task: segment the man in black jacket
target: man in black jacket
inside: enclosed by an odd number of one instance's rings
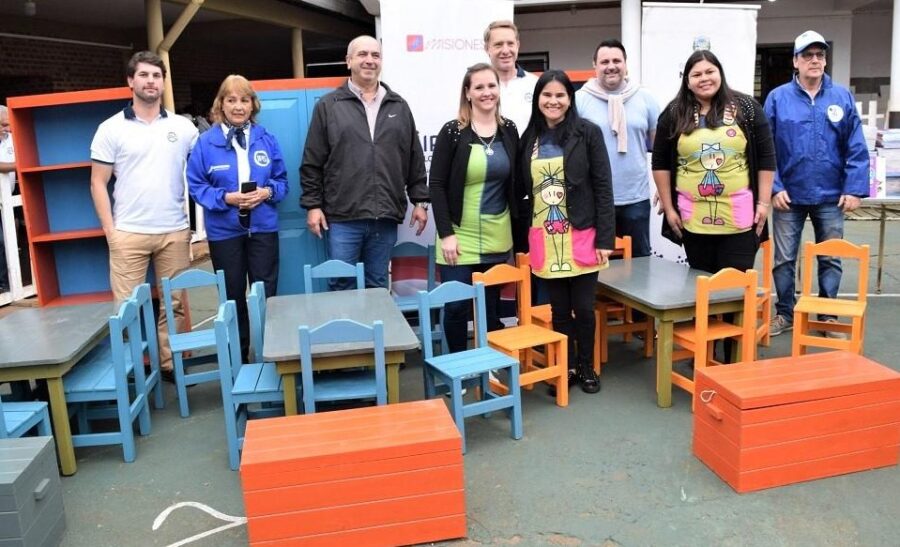
[[[407,207],[407,196],[415,205],[409,227],[417,225],[416,235],[421,234],[427,224],[428,192],[423,151],[419,141],[414,119],[407,103],[379,80],[381,65],[381,48],[377,39],[361,35],[349,43],[346,60],[351,76],[343,86],[321,98],[316,105],[308,132],[300,174],[302,193],[299,205],[307,209],[307,224],[311,232],[320,238],[327,232],[328,257],[351,263],[364,262],[366,287],[387,287],[390,253],[397,239],[397,224],[403,221]],[[334,279],[330,284],[332,291],[353,288],[353,279]]]

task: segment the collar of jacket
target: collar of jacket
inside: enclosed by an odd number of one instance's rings
[[[207,132],[211,132],[209,139],[209,143],[214,146],[225,148],[226,146],[226,137],[221,128],[222,123],[215,123]],[[253,143],[261,138],[265,131],[263,128],[255,123],[251,123],[250,128],[250,133],[248,143],[248,150],[252,147]]]
[[[823,80],[818,92],[817,91],[817,96],[824,91],[833,87],[833,83],[831,77],[827,73],[823,73]],[[793,78],[792,82],[796,91],[803,94],[804,96],[808,96],[805,89],[801,85],[799,82],[799,76],[795,75]]]
[[[335,92],[334,99],[335,101],[342,100],[358,100],[358,98],[349,88],[349,78]],[[383,102],[392,101],[403,101],[402,97],[398,94],[392,91],[390,87],[383,82],[379,82],[385,89],[386,93]]]

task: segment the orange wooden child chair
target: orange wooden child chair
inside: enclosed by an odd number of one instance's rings
[[[487,332],[487,338],[490,346],[519,360],[522,364],[519,377],[519,385],[525,387],[543,381],[556,385],[556,402],[558,406],[564,407],[568,405],[568,356],[567,337],[548,328],[534,324],[532,318],[530,270],[527,265],[513,266],[506,264],[499,264],[482,273],[474,272],[472,279],[473,283],[481,282],[488,286],[514,283],[517,290],[517,306],[518,326]],[[534,359],[537,347],[544,347],[545,365],[541,366]],[[504,386],[495,386],[499,391]]]
[[[804,245],[804,261],[802,271],[802,293],[794,307],[794,330],[792,340],[792,356],[798,356],[806,353],[806,348],[811,346],[850,351],[862,355],[867,299],[869,259],[869,245],[859,246],[842,239],[831,239],[816,244],[807,241]],[[814,259],[820,256],[827,256],[857,260],[859,265],[857,296],[855,300],[825,298],[814,295],[812,291],[812,276]],[[811,320],[809,316],[813,313],[851,319],[849,323]],[[826,332],[836,332],[846,334],[846,339],[829,338],[825,336]]]
[[[676,325],[673,332],[673,342],[684,350],[673,354],[673,361],[694,357],[694,371],[713,365],[723,364],[714,360],[714,341],[728,338],[739,339],[741,350],[739,362],[750,362],[755,360],[756,346],[757,273],[754,269],[743,272],[733,268],[726,268],[711,276],[701,276],[697,278],[696,301],[696,312],[694,321]],[[728,290],[741,290],[743,294],[743,319],[740,324],[733,324],[710,315],[710,301],[714,293]],[[672,383],[694,394],[694,380],[672,371]]]
[[[643,354],[645,358],[652,357],[655,332],[655,325],[653,317],[647,315],[642,321],[634,322],[632,308],[610,299],[598,295],[595,306],[596,323],[594,353],[593,359],[595,372],[599,375],[602,363],[608,362],[608,346],[609,336],[615,334],[622,334],[624,342],[629,342],[635,333],[643,333]],[[615,237],[615,249],[610,257],[619,257],[623,260],[631,260],[632,256],[631,236]]]
[[[770,239],[759,244],[762,251],[762,271],[760,276],[762,295],[758,295],[757,325],[756,338],[757,343],[766,347],[770,347],[770,330],[773,280],[772,276],[773,262],[773,241]]]

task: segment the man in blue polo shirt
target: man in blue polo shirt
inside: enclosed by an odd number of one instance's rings
[[[827,43],[821,34],[809,29],[795,39],[793,64],[797,74],[793,80],[773,90],[766,99],[765,110],[771,126],[776,148],[777,168],[772,190],[773,228],[775,245],[773,277],[777,295],[776,314],[770,325],[770,335],[775,336],[792,329],[795,294],[796,263],[805,217],[811,218],[816,242],[843,237],[843,214],[859,207],[861,198],[868,195],[869,158],[853,96],[846,88],[835,84],[825,72]],[[842,272],[840,260],[821,256],[818,260],[819,296],[835,298],[839,289]],[[827,337],[844,337],[844,333],[826,332]],[[834,317],[819,317],[825,321],[837,321]]]

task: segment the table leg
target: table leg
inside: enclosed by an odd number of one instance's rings
[[[76,472],[77,468],[64,391],[63,383],[61,378],[46,378],[48,390],[50,410],[61,469],[63,475],[72,475]]]
[[[660,320],[657,335],[657,386],[658,406],[662,408],[667,408],[671,406],[672,390],[672,362],[673,340],[673,330],[674,322],[670,320]]]
[[[884,255],[884,247],[885,225],[887,212],[884,204],[882,204],[880,217],[879,238],[878,249],[877,270],[876,293],[881,295]]]
[[[283,388],[285,404],[285,416],[298,415],[298,410],[296,394],[296,375],[292,373],[283,374]]]
[[[399,391],[400,393],[400,386],[399,377],[400,363],[391,363],[387,365],[387,380],[388,402],[390,404],[400,403]]]

